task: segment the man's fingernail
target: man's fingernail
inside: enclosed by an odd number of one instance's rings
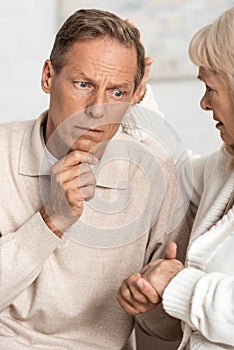
[[[137,284],[141,289],[144,285],[144,283],[143,279],[139,279],[137,280]]]

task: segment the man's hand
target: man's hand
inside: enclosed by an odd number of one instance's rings
[[[61,237],[64,231],[79,219],[83,210],[83,200],[89,200],[94,196],[96,183],[95,177],[90,167],[98,162],[97,158],[90,153],[82,151],[76,150],[70,153],[51,167],[51,192],[49,201],[40,211],[43,219],[49,228],[56,234]]]
[[[144,97],[144,96],[146,92],[146,84],[148,83],[150,71],[151,66],[153,62],[153,58],[148,56],[146,56],[145,59],[145,70],[144,75],[140,84],[134,94],[133,100],[132,103],[135,104],[140,103]],[[141,32],[137,26],[132,20],[128,19],[124,20],[131,25],[136,28],[140,31],[141,36],[140,40],[143,46],[144,46],[144,44]]]
[[[150,69],[153,62],[153,61],[152,57],[145,57],[145,70],[144,75],[139,86],[134,94],[133,104],[140,103],[144,97],[144,96],[146,92],[146,86],[148,82],[149,79]]]
[[[141,313],[154,309],[161,301],[162,295],[165,288],[173,277],[183,268],[183,264],[180,261],[176,260],[177,246],[174,242],[170,242],[166,245],[164,253],[165,259],[158,259],[154,260],[148,264],[138,273],[130,275],[127,279],[124,280],[117,294],[117,299],[125,311],[134,316]]]
[[[142,313],[155,308],[161,301],[160,297],[156,291],[147,280],[141,278],[141,273],[131,274],[127,279],[125,279],[119,289],[117,296],[117,299],[122,308],[131,315],[135,316],[140,313]]]
[[[164,253],[166,259],[158,259],[154,260],[148,264],[140,271],[142,278],[148,282],[154,287],[158,294],[161,298],[165,289],[173,277],[184,268],[183,264],[178,260],[176,258],[177,245],[173,242],[169,242],[166,246]]]

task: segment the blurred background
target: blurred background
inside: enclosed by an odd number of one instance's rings
[[[49,55],[56,32],[66,17],[79,8],[98,8],[112,11],[124,18],[129,18],[136,22],[143,33],[147,54],[154,58],[150,80],[157,101],[161,110],[180,135],[186,146],[196,154],[206,154],[218,149],[221,143],[210,113],[201,111],[199,104],[199,100],[204,90],[202,83],[196,80],[197,68],[193,66],[189,59],[187,52],[189,42],[192,36],[200,27],[211,22],[224,10],[234,5],[234,0],[110,0],[106,1],[102,0],[2,0],[0,4],[0,41],[1,45],[0,56],[0,74],[1,78],[0,87],[0,122],[35,118],[48,106],[48,97],[42,91],[40,87],[40,78],[43,62]]]
[[[234,6],[234,1],[230,0],[110,0],[10,0],[6,1],[2,0],[0,4],[0,78],[0,122],[11,121],[36,118],[48,105],[48,96],[43,93],[40,87],[40,77],[44,60],[49,57],[55,34],[67,16],[79,8],[98,8],[114,12],[124,18],[129,18],[137,23],[143,34],[147,54],[153,57],[154,61],[151,72],[150,81],[156,99],[161,110],[181,137],[187,147],[195,154],[209,154],[220,147],[219,134],[215,128],[211,113],[201,111],[199,101],[205,88],[196,78],[198,69],[191,64],[187,53],[188,45],[193,34],[201,27],[211,22],[227,8]],[[176,343],[170,344],[152,339],[138,331],[138,350],[171,350],[176,348]]]

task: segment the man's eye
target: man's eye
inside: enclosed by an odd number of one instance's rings
[[[120,90],[113,90],[113,93],[115,97],[119,97],[118,98],[123,96],[125,94]]]
[[[84,89],[89,87],[89,83],[87,82],[86,82],[79,81],[75,83],[78,87]]]

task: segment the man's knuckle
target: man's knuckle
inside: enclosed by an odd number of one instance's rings
[[[95,192],[95,190],[94,186],[90,185],[87,186],[81,189],[81,193],[83,198],[87,200],[93,197]]]
[[[140,294],[136,294],[135,297],[139,302],[144,303],[146,302],[146,297],[143,295],[139,293]]]
[[[79,160],[81,158],[81,154],[80,150],[75,150],[72,152],[72,156],[76,159]]]
[[[146,306],[140,305],[138,305],[136,309],[137,309],[138,313],[144,313],[146,310],[147,312],[147,310]]]
[[[129,289],[127,288],[123,288],[121,291],[121,293],[125,299],[129,299],[129,298],[131,294]]]
[[[136,279],[137,275],[135,274],[133,274],[129,276],[128,275],[127,282],[130,284],[136,281]]]

